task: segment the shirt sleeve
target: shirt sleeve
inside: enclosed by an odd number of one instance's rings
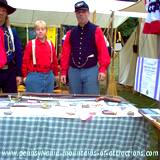
[[[105,42],[103,33],[101,29],[102,28],[97,27],[96,29],[95,36],[96,45],[98,54],[98,60],[99,68],[99,72],[105,73],[107,68],[108,68],[108,67],[110,63],[110,58],[109,54],[108,49]]]
[[[61,71],[61,75],[67,75],[67,73],[69,65],[71,50],[70,37],[71,31],[68,31],[66,34],[66,39],[65,37],[64,43],[62,49],[61,57],[60,61]]]
[[[4,47],[5,49],[4,42],[4,35],[2,30],[0,28],[0,68],[1,68],[6,64],[7,60],[6,53]]]
[[[58,65],[58,61],[55,48],[53,44],[54,43],[51,43],[52,45],[53,59],[53,69],[52,69],[55,76],[58,76],[58,72],[59,70]]]
[[[24,52],[22,64],[22,76],[25,77],[27,76],[28,72],[28,65],[30,64],[31,58],[32,54],[31,56],[32,52],[32,45],[31,41],[29,41],[26,46]]]

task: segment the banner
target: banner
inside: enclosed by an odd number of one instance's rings
[[[137,61],[136,72],[135,81],[134,90],[143,94],[149,97],[157,100],[160,101],[160,59],[154,59],[150,58],[138,57]]]
[[[49,27],[47,33],[47,37],[50,41],[51,40],[55,47],[56,41],[56,28],[54,27]]]
[[[160,0],[145,0],[146,11],[148,12],[147,18],[146,18],[143,30],[143,33],[148,34],[160,34]]]

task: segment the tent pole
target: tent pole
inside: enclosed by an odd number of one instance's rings
[[[95,25],[96,23],[96,9],[93,13],[93,17],[92,21]]]
[[[62,50],[62,39],[64,35],[63,31],[63,27],[64,26],[60,25],[60,37],[58,38],[60,38],[58,46],[58,58],[59,60]]]
[[[58,50],[58,28],[56,26],[56,34],[55,38],[56,37],[55,41],[56,41],[55,43],[57,56],[58,59],[58,53],[59,55]]]
[[[62,39],[64,35],[63,31],[63,27],[61,23],[60,28],[60,38],[58,46],[58,60],[60,60],[62,49]],[[62,88],[62,86],[60,81],[59,80],[59,84],[58,85],[61,90]],[[59,73],[59,79],[60,79],[60,75],[61,76]]]
[[[112,19],[111,30],[111,35],[112,43],[111,47],[113,47],[111,57],[112,58],[111,62],[111,66],[109,78],[109,83],[107,89],[107,95],[112,96],[117,96],[117,91],[115,78],[114,73],[114,55],[115,51],[116,37],[117,32],[116,28],[114,31],[113,26],[113,21]],[[112,10],[112,15],[114,18],[114,13]],[[114,38],[113,36],[114,33]]]
[[[109,45],[111,48],[111,53],[112,51],[112,38],[113,30],[111,29],[113,29],[112,25],[113,19],[113,13],[114,15],[113,11],[110,16],[109,23],[108,25],[104,30],[103,32],[106,36],[107,41],[108,39]],[[107,93],[109,82],[109,67],[106,71],[106,95]],[[105,33],[107,29],[107,31],[106,35]]]
[[[112,28],[113,28],[112,25],[113,25],[114,12],[112,12],[110,16],[108,27],[105,28],[104,30],[103,33],[105,33],[107,29],[106,37],[109,42],[110,46],[112,46],[112,34],[113,34]],[[109,32],[111,32],[109,33]],[[111,31],[110,31],[111,30]],[[111,33],[112,32],[112,33]]]

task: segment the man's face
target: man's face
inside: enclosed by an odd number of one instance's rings
[[[3,7],[0,6],[0,25],[3,25],[5,22],[7,15],[7,9]]]
[[[74,12],[76,13],[76,17],[79,25],[83,26],[84,25],[88,22],[89,16],[89,11],[87,10],[81,10]]]

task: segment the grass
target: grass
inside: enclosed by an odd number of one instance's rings
[[[158,105],[158,102],[152,99],[141,94],[136,92],[134,93],[131,91],[127,91],[123,90],[125,91],[118,91],[118,95],[124,98],[128,101],[134,104],[136,107],[141,108],[154,108],[158,107],[159,103]]]

